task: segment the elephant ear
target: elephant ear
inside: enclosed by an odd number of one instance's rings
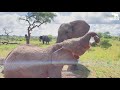
[[[57,43],[62,42],[65,40],[72,38],[72,33],[73,35],[72,31],[73,32],[71,24],[67,23],[64,23],[63,25],[62,23],[58,30],[58,32]]]
[[[75,57],[73,56],[72,52],[63,47],[53,52],[52,57],[52,64],[55,65],[69,65],[77,63],[77,61]]]
[[[72,27],[73,33],[73,37],[77,37],[76,38],[84,36],[87,32],[88,34],[89,28],[90,30],[90,25],[87,25],[89,24],[82,20],[78,20],[74,21],[70,22],[70,23]]]

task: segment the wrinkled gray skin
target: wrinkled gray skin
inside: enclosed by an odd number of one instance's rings
[[[40,43],[42,39],[43,45],[45,41],[47,45],[48,43],[49,45],[50,39],[47,35],[42,35],[44,36],[40,36],[39,39]]]
[[[63,41],[68,39],[82,37],[83,36],[89,31],[90,27],[85,21],[81,20],[77,20],[69,23],[65,23],[60,26],[58,32],[57,42],[55,43],[58,43],[63,42]],[[73,66],[69,66],[68,70],[76,70],[77,69],[77,65],[71,65]],[[79,56],[75,56],[77,60],[78,58],[79,60]]]
[[[18,47],[9,53],[5,60],[4,65],[4,77],[7,78],[49,78],[61,78],[61,74],[62,68],[64,65],[69,65],[76,64],[77,62],[76,58],[73,55],[73,53],[78,56],[80,56],[84,54],[90,47],[89,45],[89,41],[91,37],[94,37],[95,41],[96,42],[98,43],[99,42],[99,38],[96,33],[94,33],[92,32],[85,35],[84,37],[80,38],[75,38],[66,40],[60,43],[58,43],[54,45],[47,48],[40,48],[35,46],[29,45],[23,45]]]
[[[58,30],[58,35],[56,44],[57,43],[63,42],[63,41],[68,39],[82,37],[83,36],[89,31],[90,27],[85,21],[81,20],[77,20],[69,23],[65,23],[60,26]]]

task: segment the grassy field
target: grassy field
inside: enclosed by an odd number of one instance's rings
[[[18,46],[26,43],[25,41],[21,41],[17,42],[21,44],[16,45],[18,44],[7,44],[9,45],[0,44],[0,57],[6,57],[10,51],[11,51]],[[54,44],[55,44],[56,40],[52,40],[50,43],[50,44],[45,45],[47,44],[42,44],[42,42],[40,42],[37,40],[32,40],[29,42],[33,45],[39,46],[40,47],[45,48]],[[2,53],[1,54],[1,52],[2,52]]]
[[[112,46],[106,49],[105,48],[101,48],[100,46],[95,47],[91,47],[85,54],[80,57],[80,62],[81,64],[86,66],[90,71],[90,73],[88,77],[89,78],[120,78],[120,41],[111,39],[109,39],[109,40],[112,45]],[[18,46],[19,45],[0,45],[0,57],[4,57],[5,58],[9,52]],[[43,45],[41,41],[40,43],[38,40],[31,40],[31,44],[36,45],[40,47],[45,48],[54,44],[56,40],[55,39],[51,41],[49,45]],[[21,44],[25,44],[25,41],[20,41],[22,42],[18,42]],[[78,72],[79,74],[79,71]]]
[[[110,43],[113,45],[107,49],[106,49],[99,47],[91,47],[91,49],[89,50],[82,56],[80,58],[81,63],[87,67],[88,67],[91,72],[89,76],[89,77],[106,78],[120,78],[120,40],[119,42],[116,40],[110,40]]]

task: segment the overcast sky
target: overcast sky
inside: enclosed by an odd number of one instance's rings
[[[119,16],[120,12],[53,12],[57,14],[57,17],[55,17],[53,22],[49,24],[43,25],[39,28],[35,28],[32,32],[32,36],[35,36],[46,35],[50,34],[54,36],[57,36],[58,29],[62,23],[66,23],[76,20],[85,20],[90,26],[90,31],[99,32],[104,32],[109,31],[111,35],[116,35],[120,33],[120,23]],[[10,32],[12,29],[13,33],[11,33],[11,35],[15,35],[24,36],[27,32],[27,24],[24,22],[20,22],[18,19],[19,17],[27,15],[26,14],[26,12],[0,12],[0,35],[3,34],[4,34],[3,29],[5,26]]]

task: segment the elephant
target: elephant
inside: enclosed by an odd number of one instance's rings
[[[49,45],[50,39],[47,35],[42,35],[44,36],[40,36],[39,39],[40,43],[42,39],[43,43],[43,45],[45,41],[47,45],[48,43]]]
[[[64,41],[65,40],[73,38],[82,37],[83,36],[89,31],[90,27],[84,20],[75,20],[77,21],[73,21],[69,23],[65,23],[61,24],[61,25],[58,30],[58,35],[56,43],[59,43]],[[73,66],[69,66],[68,70],[77,70],[77,65],[71,65]],[[75,56],[74,54],[75,57],[79,59],[79,56]]]
[[[82,37],[78,38],[74,38],[66,40],[60,43],[57,43],[53,45],[48,47],[49,48],[41,48],[36,46],[30,45],[21,45],[19,46],[9,53],[5,60],[4,65],[4,77],[7,78],[61,78],[61,74],[62,68],[64,65],[72,65],[77,63],[77,59],[73,56],[73,53],[78,56],[80,56],[84,54],[90,47],[90,46],[89,42],[91,37],[94,37],[96,43],[99,43],[100,40],[97,34],[93,32],[89,32],[91,33],[88,33]]]

